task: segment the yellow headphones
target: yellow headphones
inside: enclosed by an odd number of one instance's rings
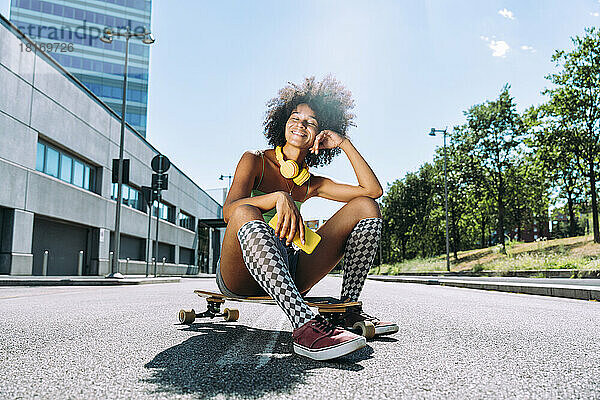
[[[279,163],[280,167],[280,172],[284,178],[288,179],[292,179],[295,184],[299,186],[303,185],[309,178],[310,174],[305,162],[302,167],[304,168],[300,169],[297,163],[293,160],[284,160],[284,158],[281,146],[277,146],[275,149],[276,158]]]

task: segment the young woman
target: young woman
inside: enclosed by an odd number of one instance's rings
[[[293,348],[296,353],[315,359],[329,359],[345,355],[366,345],[365,339],[346,330],[358,321],[368,320],[374,323],[376,334],[387,334],[399,331],[396,324],[381,321],[364,313],[360,307],[346,313],[343,327],[332,326],[308,307],[302,296],[331,271],[344,256],[344,272],[341,300],[357,301],[378,248],[382,222],[376,199],[382,195],[381,185],[369,166],[345,134],[355,116],[349,112],[353,107],[352,95],[339,82],[329,76],[319,83],[313,78],[306,79],[301,86],[291,84],[280,90],[279,95],[269,102],[265,123],[267,141],[273,148],[258,152],[246,152],[239,162],[223,210],[227,225],[216,282],[223,293],[232,296],[254,296],[267,294],[273,297],[293,324]],[[301,203],[315,196],[346,203],[317,232],[322,239],[312,254],[308,254],[290,245],[297,233],[304,244],[304,224],[300,211]],[[308,167],[327,165],[340,150],[346,154],[356,174],[358,186],[336,183],[331,179],[308,172]],[[275,230],[267,224],[276,212],[278,217]]]

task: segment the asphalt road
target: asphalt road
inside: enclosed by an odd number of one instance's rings
[[[573,398],[600,399],[600,303],[593,302],[435,286],[368,281],[363,300],[367,311],[399,323],[402,329],[394,336],[369,342],[369,346],[350,356],[330,362],[313,361],[292,354],[290,326],[282,312],[274,305],[237,304],[241,315],[238,323],[201,321],[188,327],[177,324],[177,311],[181,308],[202,308],[203,302],[193,294],[193,288],[216,289],[214,281],[206,279],[187,279],[183,283],[118,287],[74,287],[0,288],[0,398],[75,398],[148,399],[179,398],[356,399],[389,398],[463,399],[468,398]],[[339,292],[340,277],[328,277],[310,294],[325,295]]]

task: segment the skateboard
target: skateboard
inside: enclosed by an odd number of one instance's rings
[[[193,292],[200,297],[205,299],[207,306],[206,312],[197,313],[194,309],[188,310],[181,309],[178,314],[178,319],[181,324],[191,324],[198,318],[209,318],[222,317],[225,321],[234,322],[239,319],[239,310],[234,308],[225,308],[221,312],[221,307],[226,301],[254,303],[272,305],[276,305],[275,300],[268,296],[252,297],[231,297],[218,293],[199,290]],[[319,314],[335,326],[342,326],[341,315],[346,312],[348,308],[362,305],[362,302],[343,302],[332,297],[307,297],[305,300],[309,307],[316,308]],[[366,338],[373,338],[375,334],[375,328],[372,322],[366,321],[360,321],[355,323],[352,329]]]

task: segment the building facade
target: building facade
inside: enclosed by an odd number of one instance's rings
[[[124,29],[128,27],[131,31],[140,32],[150,28],[151,18],[151,0],[11,0],[10,21],[43,48],[53,46],[49,54],[118,114],[121,114],[123,87],[123,71],[125,47],[125,40],[116,36],[111,44],[102,43],[99,39],[104,28]],[[129,45],[129,57],[126,114],[126,121],[136,129],[142,136],[146,135],[149,46],[142,43],[139,38],[131,38]]]
[[[112,182],[112,160],[119,157],[120,120],[117,114],[0,14],[0,274],[27,275],[78,275],[80,266],[82,275],[102,275],[109,272],[110,251],[114,246],[115,186]],[[168,273],[195,273],[199,270],[214,270],[219,254],[220,232],[204,222],[222,220],[222,207],[173,164],[169,172],[169,189],[163,192],[163,200],[154,210],[159,222],[158,254],[152,255],[157,218],[148,216],[149,209],[141,196],[141,186],[150,186],[152,173],[150,162],[159,152],[142,136],[128,125],[125,134],[125,158],[130,159],[130,183],[124,187],[121,217],[121,271],[131,274],[144,272],[147,254],[157,257]],[[24,44],[31,44],[32,51],[22,50]]]

